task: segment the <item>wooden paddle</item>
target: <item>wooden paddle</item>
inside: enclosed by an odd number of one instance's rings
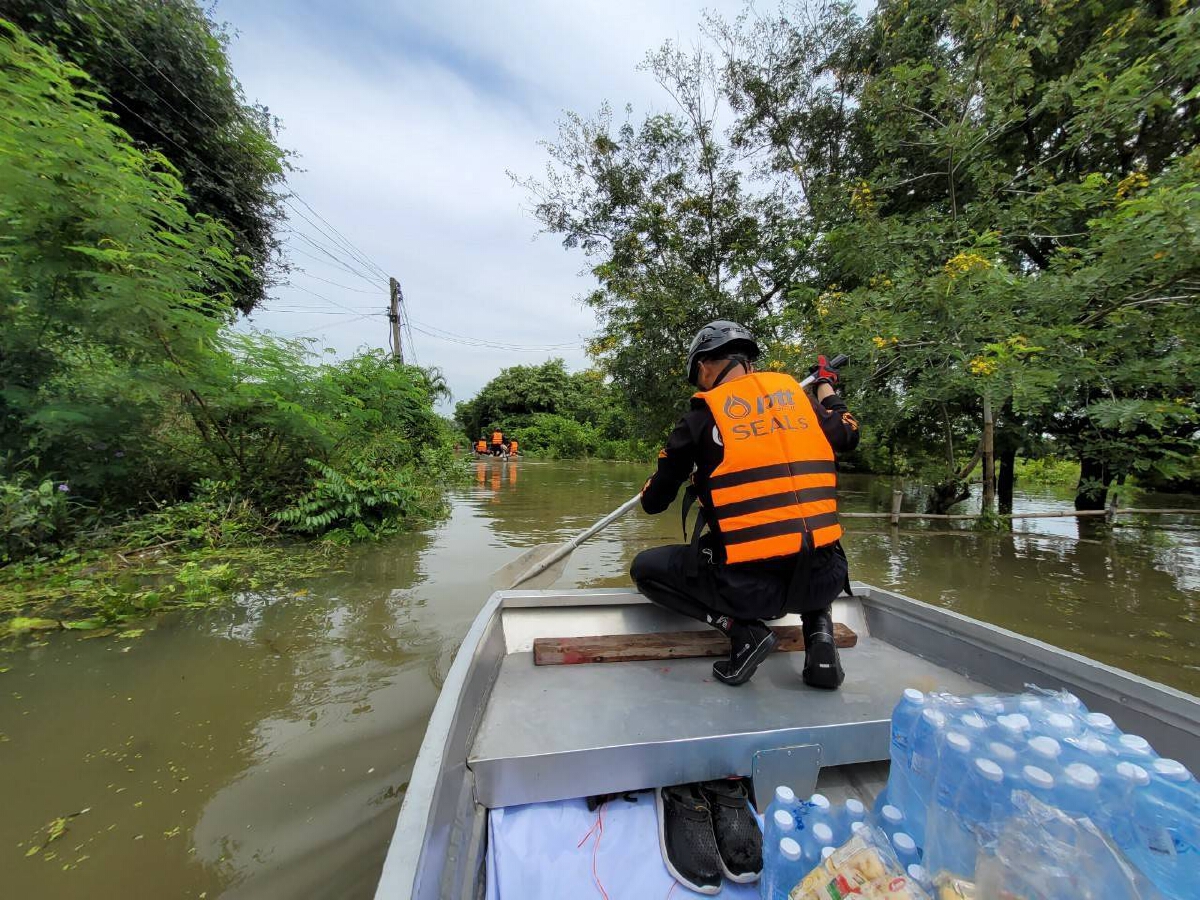
[[[587,529],[561,544],[541,544],[527,551],[492,575],[491,582],[496,589],[511,590],[524,584],[529,590],[547,587],[559,578],[565,569],[569,557],[578,546],[639,505],[640,492]],[[828,363],[830,369],[840,369],[849,359],[844,355],[839,355]],[[800,382],[801,387],[807,387],[815,381],[816,375],[810,375]]]

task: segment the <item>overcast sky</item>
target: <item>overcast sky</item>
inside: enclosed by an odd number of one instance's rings
[[[415,328],[532,347],[571,346],[523,353],[465,346],[414,331],[416,361],[443,369],[457,400],[467,399],[504,366],[563,356],[573,370],[588,365],[581,345],[595,331],[594,317],[578,300],[593,284],[581,252],[564,250],[555,235],[539,236],[523,194],[504,173],[536,174],[544,170],[546,155],[536,142],[553,137],[564,109],[592,115],[606,98],[618,109],[630,101],[638,114],[670,103],[649,75],[636,69],[646,52],[668,38],[689,46],[698,39],[703,8],[734,16],[743,2],[626,0],[466,3],[459,0],[220,0],[215,15],[237,31],[229,53],[249,99],[265,104],[283,122],[282,145],[298,154],[291,187],[381,269],[400,280]],[[363,345],[387,347],[386,283],[359,262],[351,273],[303,238],[288,236],[292,263],[302,268],[249,323],[282,334],[305,333],[344,356]],[[297,217],[291,226],[334,251],[334,241]],[[326,226],[301,205],[299,210],[328,232]]]

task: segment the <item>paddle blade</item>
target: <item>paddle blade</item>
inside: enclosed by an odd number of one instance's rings
[[[510,563],[493,573],[491,583],[494,589],[505,590],[514,588],[514,582],[530,569],[548,557],[562,546],[561,544],[543,544],[532,548]],[[520,585],[521,589],[537,589],[549,586],[561,576],[565,569],[570,553],[543,571]]]

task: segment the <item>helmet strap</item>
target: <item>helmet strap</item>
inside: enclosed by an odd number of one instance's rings
[[[725,378],[732,370],[734,368],[743,364],[742,360],[734,358],[735,359],[730,359],[717,377],[714,382],[714,387],[721,384]]]

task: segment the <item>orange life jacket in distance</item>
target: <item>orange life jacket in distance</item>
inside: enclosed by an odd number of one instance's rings
[[[487,450],[487,445],[485,440],[481,438],[480,440],[476,442],[475,448],[476,452],[481,453],[485,453]]]
[[[498,431],[494,431],[492,437],[492,444],[500,444],[502,441],[502,432]]]
[[[518,450],[518,442],[515,438],[510,441],[509,451],[511,455],[517,454]]]
[[[750,373],[693,396],[703,400],[712,412],[724,451],[724,459],[707,479],[712,505],[706,512],[716,523],[730,564],[794,555],[802,549],[805,534],[811,534],[809,547],[823,547],[838,541],[842,534],[837,512],[835,455],[821,428],[813,404],[797,381],[783,372]]]

